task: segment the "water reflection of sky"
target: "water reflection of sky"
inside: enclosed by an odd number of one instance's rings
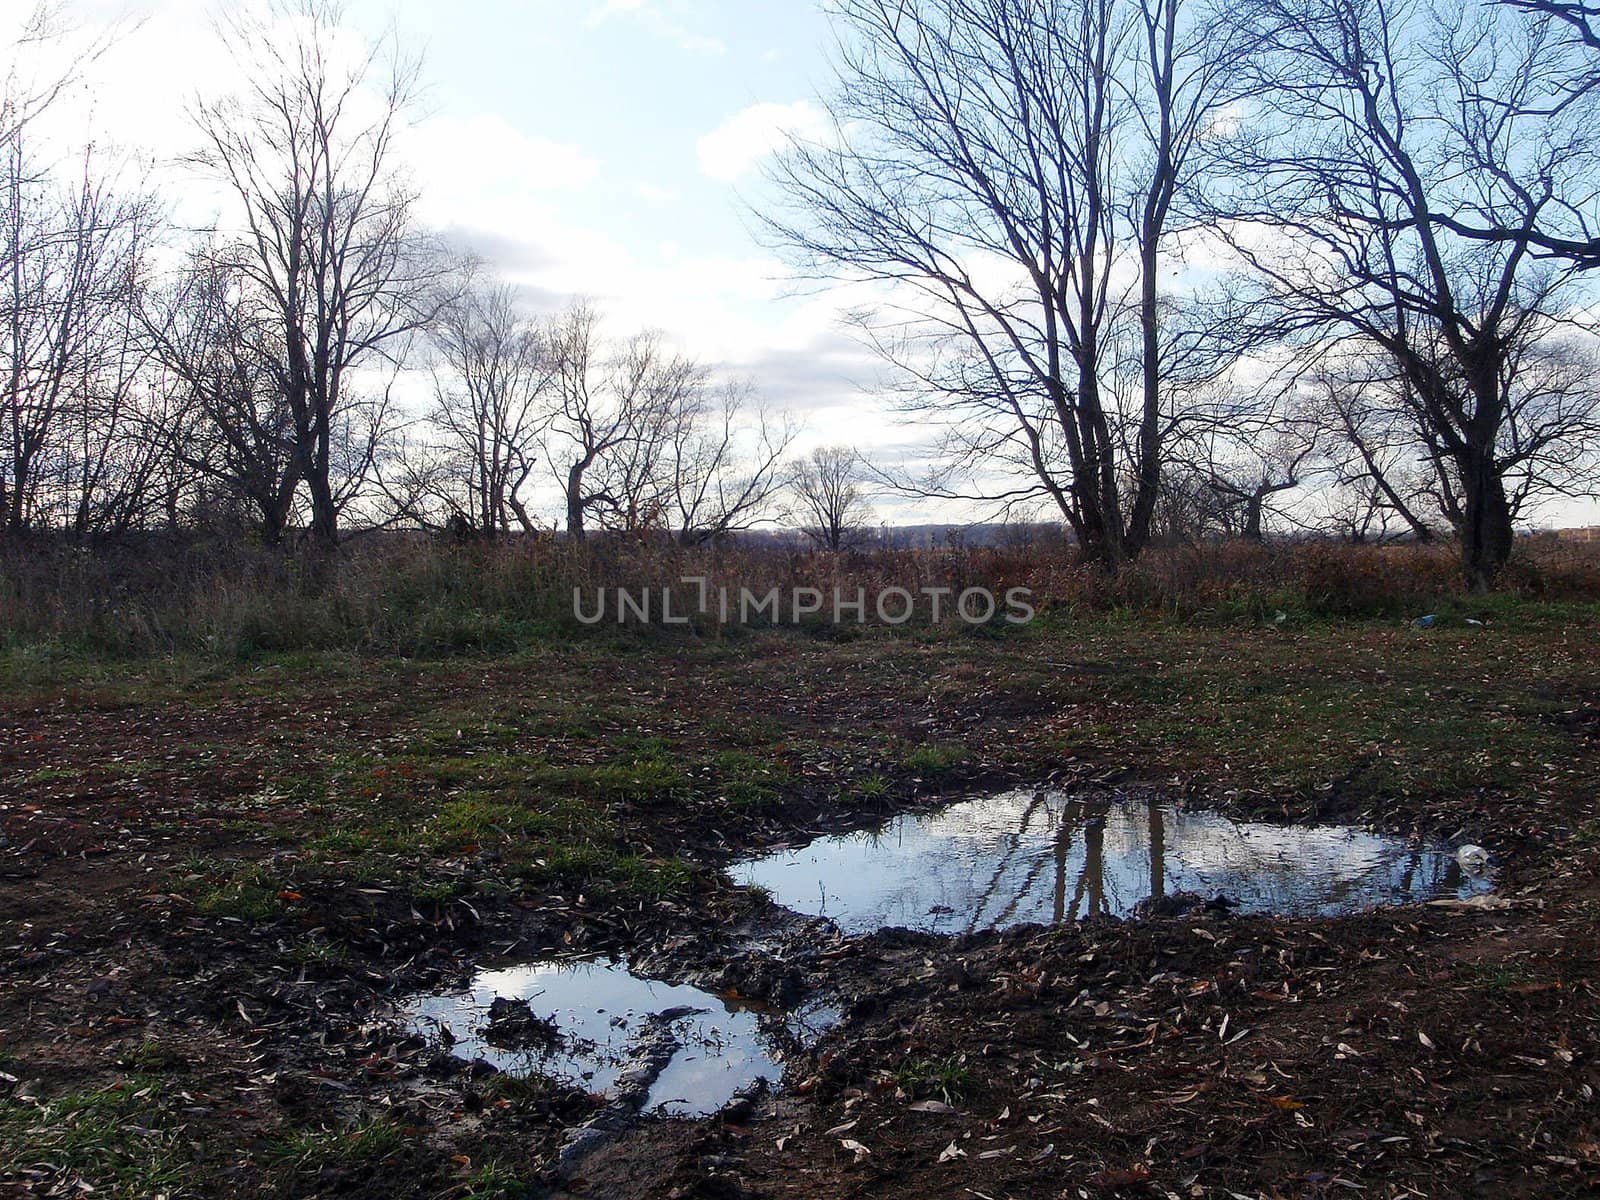
[[[673,1115],[706,1115],[720,1110],[734,1095],[763,1077],[776,1083],[783,1069],[770,1052],[756,1013],[701,990],[638,978],[616,961],[540,963],[478,974],[468,992],[420,997],[406,1004],[403,1017],[426,1034],[444,1028],[456,1039],[451,1053],[468,1061],[482,1059],[511,1074],[551,1076],[596,1093],[607,1093],[642,1044],[648,1016],[682,1008],[695,1010],[669,1023],[680,1046],[650,1091],[645,1111]],[[482,1038],[488,1009],[495,997],[530,1001],[534,1015],[554,1021],[563,1035],[554,1046],[538,1050],[516,1050],[493,1046]]]
[[[1242,911],[1334,916],[1375,906],[1472,893],[1475,882],[1463,874],[1450,849],[1340,826],[1300,827],[1234,822],[1215,814],[1147,800],[1083,801],[1060,793],[1019,791],[967,801],[934,813],[897,817],[876,830],[827,838],[736,867],[736,880],[768,889],[780,905],[809,914],[829,916],[852,933],[893,926],[944,932],[1080,919],[1093,914],[1126,915],[1145,898],[1182,892],[1230,898]]]

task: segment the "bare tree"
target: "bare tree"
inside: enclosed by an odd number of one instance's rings
[[[1217,470],[1209,474],[1208,483],[1211,491],[1220,501],[1217,507],[1223,515],[1222,524],[1225,530],[1248,540],[1259,541],[1264,537],[1266,517],[1274,497],[1301,487],[1305,480],[1306,468],[1315,453],[1315,443],[1295,439],[1292,434],[1285,434],[1262,446],[1257,446],[1251,460],[1229,471]]]
[[[114,445],[127,430],[139,358],[134,320],[147,231],[154,218],[151,202],[140,194],[119,194],[113,178],[101,176],[94,154],[86,152],[77,178],[64,183],[31,153],[26,127],[16,129],[0,146],[0,319],[0,382],[5,406],[0,434],[0,527],[16,533],[40,521],[65,521],[85,531],[95,523],[85,506],[106,478]]]
[[[1205,420],[1192,422],[1174,442],[1169,476],[1166,524],[1182,530],[1182,516],[1190,523],[1185,535],[1217,533],[1258,541],[1265,536],[1269,516],[1292,525],[1295,519],[1278,502],[1280,497],[1297,493],[1309,484],[1317,464],[1323,435],[1319,424],[1291,392],[1271,386],[1270,381],[1255,391],[1223,395],[1210,409]]]
[[[1234,11],[1257,42],[1258,99],[1249,137],[1235,143],[1234,166],[1218,217],[1270,296],[1290,313],[1283,329],[1318,355],[1350,338],[1390,356],[1457,493],[1464,572],[1474,586],[1490,586],[1512,550],[1514,508],[1506,477],[1520,453],[1506,444],[1514,406],[1512,363],[1554,336],[1572,302],[1573,265],[1536,261],[1529,231],[1587,181],[1594,130],[1586,105],[1542,105],[1555,82],[1543,66],[1552,41],[1548,27],[1524,26],[1493,2],[1448,10],[1419,3],[1366,0],[1249,0]],[[1501,242],[1453,235],[1440,215],[1470,226],[1523,231]]]
[[[552,408],[543,447],[563,494],[568,537],[575,542],[585,541],[591,515],[607,528],[631,532],[662,528],[661,462],[654,449],[662,444],[671,416],[704,381],[700,366],[666,349],[658,336],[639,333],[618,346],[609,345],[601,334],[599,316],[590,306],[578,302],[553,322],[550,332],[550,351],[554,368]]]
[[[864,319],[878,346],[912,381],[912,410],[945,424],[948,479],[1020,471],[1022,486],[975,485],[981,497],[1018,503],[1047,499],[1059,509],[1091,559],[1114,566],[1143,547],[1158,494],[1163,447],[1183,396],[1172,384],[1172,346],[1163,338],[1159,273],[1177,218],[1176,202],[1206,161],[1201,146],[1224,128],[1237,49],[1183,0],[840,0],[840,87],[831,105],[836,127],[828,141],[796,144],[775,173],[798,211],[768,224],[813,274],[887,284],[891,299]],[[1136,395],[1124,403],[1111,379],[1130,353],[1138,364]]]
[[[513,514],[525,533],[537,528],[529,514],[524,490],[539,463],[539,441],[553,415],[548,409],[552,380],[556,373],[546,334],[519,307],[513,290],[505,284],[469,284],[441,311],[432,335],[437,354],[431,423],[443,435],[451,464],[447,474],[465,485],[466,518],[473,529],[490,538],[510,528]]]
[[[1551,82],[1545,94],[1535,97],[1532,114],[1556,114],[1571,106],[1592,105],[1600,86],[1600,6],[1583,0],[1499,0],[1509,8],[1520,10],[1539,26],[1553,30],[1557,36],[1545,39],[1541,68]],[[1546,210],[1537,226],[1528,229],[1488,225],[1447,214],[1436,214],[1434,218],[1457,235],[1480,240],[1501,241],[1524,239],[1541,252],[1570,260],[1587,269],[1600,268],[1600,183],[1583,191],[1569,192]]]
[[[286,372],[276,325],[248,298],[252,282],[242,270],[204,251],[194,256],[189,269],[165,295],[154,298],[146,320],[161,373],[157,384],[181,400],[164,432],[174,457],[213,486],[252,515],[266,545],[279,545],[288,530],[301,477],[294,417],[280,383]]]
[[[1353,355],[1319,373],[1316,381],[1323,398],[1320,413],[1329,434],[1324,449],[1338,483],[1370,490],[1379,509],[1394,514],[1419,540],[1431,540],[1440,526],[1462,533],[1467,517],[1467,496],[1454,458],[1436,432],[1426,405],[1402,369],[1385,355]],[[1504,368],[1504,424],[1499,436],[1497,458],[1512,520],[1555,498],[1594,494],[1592,450],[1600,428],[1600,357],[1582,334],[1536,338],[1510,348]]]
[[[1502,0],[1510,7],[1523,10],[1534,15],[1551,18],[1568,26],[1571,38],[1593,57],[1600,58],[1600,6],[1588,0]],[[1597,86],[1593,81],[1588,86]]]
[[[204,144],[194,161],[226,185],[241,232],[222,250],[222,259],[250,283],[249,300],[273,325],[285,351],[275,368],[293,428],[297,478],[309,489],[312,534],[325,544],[336,541],[342,500],[335,474],[342,458],[346,472],[364,472],[373,459],[385,400],[369,396],[361,412],[359,372],[393,364],[409,336],[430,321],[439,265],[411,221],[412,195],[394,166],[394,143],[416,94],[419,68],[389,41],[372,42],[351,61],[341,61],[341,45],[333,35],[343,12],[335,0],[274,0],[265,22],[239,15],[225,29],[227,44],[244,82],[240,93],[195,107],[194,118]]]
[[[1379,529],[1388,530],[1391,516],[1420,541],[1435,541],[1439,506],[1431,493],[1438,468],[1422,449],[1404,399],[1406,384],[1394,368],[1366,357],[1336,370],[1325,369],[1317,373],[1310,386],[1314,389],[1313,411],[1325,433],[1320,444],[1323,467],[1331,473],[1330,486],[1348,501],[1334,510],[1346,532],[1370,530],[1375,520]],[[1353,524],[1346,515],[1353,508],[1361,513],[1361,519]]]
[[[782,464],[798,430],[789,415],[775,412],[755,398],[750,384],[733,380],[715,388],[704,386],[685,392],[665,423],[663,443],[654,451],[660,462],[664,518],[670,531],[685,545],[703,544],[752,525],[767,515],[784,484]]]
[[[795,503],[794,518],[808,538],[821,548],[836,551],[849,548],[860,536],[872,518],[861,487],[861,463],[856,451],[843,447],[822,447],[793,465],[790,476]]]
[[[65,0],[40,0],[23,20],[10,50],[4,79],[0,81],[0,143],[6,143],[22,134],[37,118],[51,108],[66,89],[78,79],[84,65],[100,55],[115,39],[118,31],[115,27],[93,42],[70,46],[71,35]],[[37,65],[51,56],[46,51],[65,51],[58,58],[56,69],[39,74]]]
[[[65,522],[83,534],[134,518],[126,489],[141,473],[124,455],[139,455],[143,443],[132,437],[139,349],[131,320],[145,242],[154,218],[152,202],[135,191],[125,191],[90,148],[85,148],[75,175],[39,152],[36,125],[78,76],[83,65],[105,49],[115,33],[75,46],[60,3],[39,3],[23,21],[0,83],[0,357],[0,530],[16,532],[38,521]]]
[[[182,489],[187,476],[170,457],[162,435],[169,423],[174,406],[172,398],[153,386],[148,374],[151,347],[139,320],[139,281],[134,278],[103,315],[95,357],[84,364],[74,403],[65,411],[55,471],[61,509],[58,521],[77,538],[113,538],[161,523],[175,524],[174,494]],[[129,251],[138,256],[137,232]]]

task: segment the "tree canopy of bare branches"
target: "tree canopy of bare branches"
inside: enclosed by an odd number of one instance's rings
[[[442,433],[454,465],[448,476],[465,482],[465,520],[482,535],[492,537],[511,528],[513,516],[524,533],[536,530],[523,492],[539,464],[540,440],[554,414],[546,411],[556,370],[550,336],[519,308],[514,290],[505,284],[482,283],[464,288],[442,309],[432,332],[437,358],[433,373],[435,402],[429,420]]]
[[[156,214],[150,200],[134,191],[123,195],[92,154],[86,154],[78,174],[62,178],[31,152],[26,128],[19,128],[0,146],[0,315],[0,368],[4,399],[3,428],[0,433],[0,525],[14,533],[41,522],[63,523],[86,532],[100,521],[91,514],[117,471],[128,466],[120,452],[131,448],[142,458],[143,430],[133,431],[141,354],[136,317],[144,252]],[[137,466],[129,483],[147,468]]]
[[[279,327],[249,298],[251,285],[245,273],[222,256],[200,251],[172,287],[148,298],[146,322],[159,370],[158,387],[177,398],[176,412],[164,431],[176,459],[217,492],[220,503],[210,507],[231,512],[228,523],[248,521],[258,529],[265,544],[279,545],[289,528],[301,477],[294,417],[281,385],[283,371]]]
[[[1477,587],[1490,585],[1511,553],[1515,505],[1506,480],[1531,454],[1579,453],[1593,413],[1581,404],[1531,405],[1519,393],[1520,368],[1557,336],[1575,299],[1573,264],[1537,258],[1530,231],[1593,180],[1596,123],[1590,104],[1544,104],[1559,86],[1551,66],[1555,43],[1549,27],[1523,24],[1498,3],[1475,3],[1453,10],[1406,0],[1248,0],[1233,11],[1255,42],[1252,129],[1231,147],[1233,166],[1216,217],[1269,299],[1283,308],[1282,333],[1318,356],[1341,356],[1352,341],[1389,356],[1426,452],[1444,465],[1455,499],[1450,511],[1462,541],[1464,573]],[[1489,242],[1450,232],[1453,223],[1522,232]]]
[[[1600,90],[1600,5],[1580,0],[1500,0],[1509,7],[1524,12],[1534,23],[1556,32],[1555,44],[1547,50],[1557,71],[1552,80],[1551,94],[1537,98],[1542,111],[1558,112],[1570,106],[1592,103],[1593,94]],[[1525,231],[1467,223],[1448,216],[1439,219],[1456,233],[1483,240],[1504,240],[1524,237],[1542,252],[1569,259],[1588,269],[1600,268],[1600,185],[1583,193],[1562,197],[1560,203],[1545,214],[1539,224]]]
[[[623,534],[668,533],[689,544],[703,543],[749,526],[766,515],[781,484],[781,463],[796,433],[792,419],[761,404],[748,385],[731,381],[715,387],[707,367],[669,349],[659,335],[645,332],[615,343],[602,336],[598,314],[587,305],[577,304],[555,320],[548,344],[553,357],[555,398],[545,436],[548,457],[564,493],[569,538],[583,541],[591,514],[602,528]]]
[[[772,514],[772,506],[783,486],[783,463],[798,431],[791,415],[775,411],[757,397],[750,383],[734,380],[717,387],[702,386],[687,393],[665,429],[658,455],[661,461],[660,484],[668,526],[684,544],[703,544],[743,529]]]
[[[1219,370],[1181,321],[1165,321],[1159,275],[1177,223],[1179,199],[1209,157],[1203,144],[1221,130],[1233,93],[1236,42],[1184,0],[841,0],[835,11],[843,26],[832,138],[796,145],[775,172],[794,209],[768,223],[806,268],[819,276],[871,281],[888,297],[866,320],[878,344],[912,381],[914,409],[946,426],[950,474],[975,478],[1010,468],[1026,482],[978,488],[991,499],[1053,502],[1091,559],[1115,566],[1146,542],[1159,488],[1163,449],[1181,415],[1184,389]],[[1118,384],[1131,361],[1133,394]]]
[[[272,366],[292,424],[296,477],[309,491],[312,533],[325,544],[337,540],[340,510],[371,464],[386,415],[386,399],[371,377],[399,359],[406,339],[430,321],[440,265],[412,221],[412,193],[396,169],[393,146],[416,96],[419,68],[387,40],[353,49],[335,35],[341,11],[333,0],[275,0],[265,21],[236,16],[225,32],[243,83],[239,93],[197,105],[193,115],[204,145],[194,160],[220,180],[229,195],[238,232],[219,247],[219,258],[248,284],[246,297],[256,317],[270,320],[285,351]]]
[[[641,332],[614,346],[604,336],[598,311],[580,301],[556,318],[550,329],[550,350],[555,368],[553,401],[543,450],[563,494],[568,538],[578,543],[586,539],[592,515],[607,527],[629,532],[660,526],[653,478],[657,465],[649,451],[669,415],[701,381],[701,369],[691,361],[668,350],[658,336]]]
[[[850,548],[860,540],[872,516],[861,484],[863,474],[858,453],[846,447],[820,447],[794,464],[789,475],[795,503],[794,517],[802,531],[818,547],[835,552]]]

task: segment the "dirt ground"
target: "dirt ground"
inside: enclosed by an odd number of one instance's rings
[[[1532,610],[1430,635],[1359,622],[1293,631],[1068,625],[1011,642],[964,638],[835,644],[787,634],[729,646],[590,646],[490,662],[298,662],[128,670],[15,688],[0,710],[0,1195],[490,1197],[1061,1197],[1584,1196],[1600,1194],[1599,827],[1593,791],[1600,750],[1600,614]],[[775,915],[719,872],[741,854],[1006,782],[1049,778],[1071,788],[1147,787],[1260,818],[1342,817],[1481,841],[1500,856],[1499,892],[1489,904],[1425,906],[1324,921],[1197,913],[944,939],[894,930],[855,939],[809,925],[804,935],[752,939]],[[551,950],[624,952],[678,978],[717,978],[746,995],[820,989],[844,1011],[840,1026],[790,1063],[781,1087],[706,1121],[639,1120],[563,1171],[558,1149],[604,1102],[558,1083],[488,1075],[409,1035],[391,1019],[396,998]]]

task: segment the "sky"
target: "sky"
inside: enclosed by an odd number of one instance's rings
[[[575,295],[593,299],[617,334],[652,328],[725,375],[748,377],[772,406],[793,411],[804,425],[800,446],[843,444],[895,456],[925,435],[903,425],[876,394],[883,368],[839,323],[845,300],[798,287],[778,255],[758,236],[751,213],[762,201],[761,165],[789,131],[819,130],[831,32],[817,0],[349,0],[344,24],[371,37],[393,30],[405,50],[422,55],[425,89],[402,153],[419,194],[419,217],[479,254],[537,304],[554,308]],[[203,188],[174,161],[199,145],[188,112],[196,96],[226,93],[236,83],[214,27],[224,0],[71,0],[68,9],[79,43],[115,29],[111,47],[90,66],[67,119],[101,142],[150,159],[151,180],[165,197],[180,196],[179,223],[208,224]],[[0,0],[0,38],[10,33],[29,7],[18,0]],[[892,505],[896,519],[954,515]]]
[[[860,399],[840,370],[856,353],[836,328],[836,304],[792,295],[782,262],[754,237],[748,205],[759,200],[761,159],[779,144],[784,126],[804,127],[821,116],[809,99],[822,81],[827,27],[819,8],[804,0],[489,0],[459,4],[382,0],[352,9],[352,16],[376,26],[391,11],[402,35],[427,48],[430,117],[422,126],[419,172],[426,218],[457,233],[531,288],[593,296],[621,327],[659,327],[700,356],[750,373],[775,402],[811,410]]]
[[[747,376],[765,399],[803,421],[801,447],[850,445],[882,464],[916,460],[935,432],[905,423],[881,396],[885,369],[840,322],[850,297],[801,287],[759,233],[752,214],[772,199],[760,169],[790,129],[805,135],[824,129],[817,96],[829,90],[831,30],[820,0],[346,0],[345,24],[364,37],[392,31],[407,51],[423,56],[425,91],[402,153],[420,197],[419,217],[479,254],[537,304],[554,308],[575,295],[593,299],[618,335],[651,328],[727,376]],[[68,0],[79,41],[116,31],[65,112],[83,134],[146,159],[151,182],[164,197],[180,197],[175,217],[200,229],[215,218],[204,188],[176,160],[199,144],[187,113],[196,96],[229,92],[238,82],[214,28],[217,15],[242,0]],[[879,517],[896,523],[986,516],[951,506],[878,498]],[[0,45],[26,12],[24,0],[0,0]],[[1570,507],[1559,524],[1600,518],[1593,504]]]
[[[345,22],[371,35],[393,27],[403,45],[424,55],[425,95],[405,151],[427,223],[448,231],[541,301],[554,303],[578,294],[594,299],[619,332],[656,327],[697,357],[750,377],[772,402],[803,414],[815,443],[861,437],[897,442],[903,437],[869,393],[880,373],[876,362],[838,326],[841,299],[800,293],[777,255],[757,237],[750,212],[762,194],[761,161],[781,144],[782,130],[815,130],[822,114],[813,97],[826,85],[829,26],[815,0],[351,0]],[[213,31],[214,0],[77,0],[71,11],[85,28],[122,21],[122,35],[93,69],[94,122],[114,140],[170,158],[196,146],[186,109],[198,91],[225,90],[230,76]]]

